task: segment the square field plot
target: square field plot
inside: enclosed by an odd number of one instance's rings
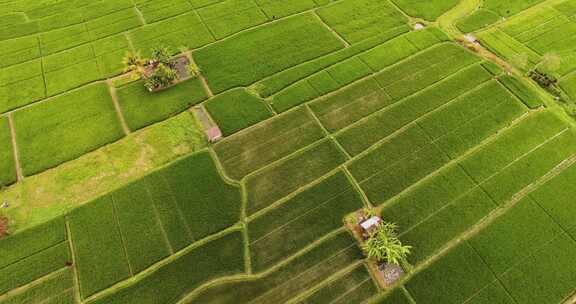
[[[156,92],[150,92],[146,89],[141,81],[135,82],[118,89],[117,93],[120,105],[128,126],[132,130],[136,130],[165,119],[173,115],[183,111],[207,98],[207,95],[200,81],[196,79],[192,79],[178,84],[172,87]]]
[[[24,175],[31,175],[45,170],[82,155],[122,137],[123,133],[107,87],[102,84],[98,84],[85,87],[67,94],[56,97],[39,104],[14,113],[14,121],[20,157]]]

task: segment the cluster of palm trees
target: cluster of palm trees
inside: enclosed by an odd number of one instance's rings
[[[396,224],[383,222],[375,229],[369,232],[368,238],[367,238],[362,246],[368,257],[374,259],[379,263],[383,263],[399,265],[406,260],[411,251],[412,247],[408,245],[403,245],[399,239],[396,231],[398,227]]]

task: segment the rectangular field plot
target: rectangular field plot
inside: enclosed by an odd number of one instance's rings
[[[135,82],[119,88],[117,92],[119,103],[129,128],[132,130],[136,130],[165,119],[171,116],[183,111],[207,98],[207,94],[204,89],[199,79],[191,79],[183,82],[158,92],[150,92],[146,89],[141,81]]]
[[[224,136],[230,135],[254,124],[273,116],[271,112],[266,105],[265,101],[254,95],[249,93],[246,89],[238,88],[223,93],[209,100],[205,105],[206,108],[222,132]]]
[[[25,62],[37,58],[41,56],[39,44],[37,38],[33,36],[24,37],[23,38],[0,41],[0,67],[3,68],[12,65]]]
[[[6,112],[32,103],[46,97],[46,89],[42,69],[41,59],[29,61],[25,63],[10,66],[6,68],[0,69],[0,113]]]
[[[58,165],[66,161],[73,159],[122,137],[123,133],[107,87],[103,83],[86,87],[14,113],[14,120],[21,162],[24,174],[28,176]]]
[[[424,88],[417,93],[401,100],[397,102],[393,105],[375,113],[339,132],[336,137],[342,146],[352,155],[357,155],[379,141],[389,136],[406,125],[418,119],[422,116],[450,102],[456,98],[490,79],[491,75],[478,65],[473,65],[438,82],[431,86]]]
[[[45,249],[7,266],[0,269],[0,293],[3,294],[10,290],[29,283],[50,273],[66,267],[72,260],[70,254],[68,242],[61,242],[61,243]]]
[[[120,230],[123,237],[126,252],[133,274],[137,273],[145,269],[152,264],[169,255],[171,251],[167,242],[154,206],[145,183],[137,182],[128,185],[116,191],[111,194]]]
[[[556,238],[547,242],[543,247],[529,255],[527,258],[520,261],[509,271],[500,278],[506,288],[510,293],[517,303],[537,304],[542,303],[560,303],[566,298],[572,294],[576,283],[576,264],[572,261],[576,255],[576,242],[566,234],[562,233]]]
[[[44,56],[66,50],[73,47],[93,41],[88,30],[84,24],[78,24],[67,27],[39,34],[40,48]]]
[[[488,178],[497,173],[511,163],[537,147],[555,135],[559,134],[562,130],[566,129],[566,125],[558,118],[553,114],[547,111],[542,111],[534,114],[528,117],[518,124],[509,129],[504,132],[496,139],[472,154],[460,163],[468,173],[479,183],[484,181]]]
[[[464,242],[455,248],[408,281],[405,286],[415,300],[419,303],[461,303],[473,296],[484,287],[492,282],[496,279],[489,269],[483,262],[480,256],[472,249],[468,243]]]
[[[457,237],[469,229],[496,208],[496,204],[491,199],[482,189],[477,188],[470,191],[449,204],[445,206],[430,217],[400,236],[402,241],[413,246],[418,249],[409,257],[411,263],[416,264],[422,262],[451,240]]]
[[[302,12],[308,10],[312,9],[317,6],[328,3],[325,1],[303,0],[287,0],[283,1],[267,0],[254,0],[258,5],[268,17],[274,19],[283,17]]]
[[[216,39],[221,39],[242,30],[250,28],[268,21],[268,17],[264,13],[253,0],[226,0],[209,6],[198,9],[198,13]]]
[[[214,39],[206,27],[202,22],[196,13],[187,13],[179,16],[151,24],[129,31],[128,36],[133,43],[135,49],[142,51],[142,56],[148,56],[152,48],[163,45],[172,47],[175,51],[182,46],[189,48],[196,48],[207,44],[214,41]],[[170,2],[163,2],[158,5],[170,5]]]
[[[195,60],[201,68],[212,90],[217,93],[233,87],[250,84],[265,77],[295,65],[318,57],[339,49],[345,46],[311,14],[305,14],[276,22],[272,24],[242,33],[232,38],[209,46],[194,53]]]
[[[239,180],[248,174],[261,168],[317,141],[323,138],[324,134],[321,128],[310,114],[304,107],[278,116],[264,122],[254,127],[227,138],[215,145],[215,150],[226,173],[230,177],[234,179]]]
[[[73,275],[73,270],[70,268],[66,268],[50,275],[50,277],[40,282],[36,282],[29,285],[19,292],[8,296],[0,300],[0,303],[5,304],[19,304],[42,303],[62,303],[60,304],[69,303],[74,303],[73,301],[69,302],[60,302],[49,300],[52,298],[66,297],[67,294],[72,292],[74,287]]]
[[[362,258],[362,253],[356,246],[352,237],[346,232],[343,232],[324,240],[303,255],[297,257],[270,273],[260,278],[242,281],[232,281],[219,284],[205,290],[193,300],[199,303],[215,304],[230,303],[245,303],[249,302],[262,304],[271,303],[285,303],[296,295],[309,289],[329,278],[339,271]]]
[[[243,240],[241,232],[231,232],[231,233],[192,249],[175,258],[138,280],[134,281],[120,289],[115,293],[93,301],[87,302],[91,304],[128,303],[142,303],[142,299],[152,299],[157,303],[171,303],[178,300],[201,285],[217,278],[236,274],[244,272],[243,245]]]
[[[509,199],[515,194],[547,173],[566,159],[576,154],[576,133],[572,130],[567,130],[543,143],[528,154],[517,160],[506,167],[493,177],[487,180],[482,186],[496,202],[502,203]]]
[[[89,43],[81,46],[51,55],[43,58],[44,71],[44,75],[46,83],[46,91],[48,96],[59,94],[93,81],[100,79],[101,75],[92,46]]]
[[[318,9],[318,15],[332,28],[350,43],[355,43],[374,35],[381,33],[384,29],[388,29],[404,25],[407,20],[401,13],[388,3],[376,0],[347,0],[322,8]]]
[[[251,214],[268,206],[283,197],[317,179],[335,169],[345,161],[345,156],[332,140],[325,140],[279,163],[273,165],[248,177],[245,184],[248,194],[247,213]]]
[[[429,21],[433,21],[456,5],[458,4],[458,0],[438,0],[424,1],[402,0],[392,0],[397,5],[407,14],[413,17],[422,18]]]
[[[355,190],[342,171],[307,189],[275,208],[255,218],[248,223],[248,231],[250,238],[250,248],[252,256],[252,266],[257,271],[262,271],[287,258],[315,240],[332,231],[342,226],[342,220],[345,215],[361,208],[363,204],[359,194]]]
[[[213,160],[208,152],[202,152],[180,160],[161,172],[168,184],[194,238],[200,239],[230,226],[239,221],[241,205],[241,198],[240,189],[224,181],[220,175]]]
[[[8,119],[0,116],[0,181],[0,185],[9,185],[16,181],[16,170],[11,136]]]
[[[576,204],[573,199],[576,194],[575,188],[571,186],[576,178],[576,166],[572,165],[564,171],[546,183],[530,194],[531,198],[554,219],[554,221],[567,231],[574,230],[573,228],[576,227]]]
[[[539,249],[550,240],[553,239],[562,232],[562,229],[536,204],[529,198],[525,198],[519,202],[512,209],[502,216],[498,218],[478,234],[472,238],[469,242],[497,276],[505,273],[519,261],[523,259],[532,252]]]
[[[43,250],[56,246],[66,240],[66,231],[64,217],[60,217],[23,231],[9,237],[3,238],[0,242],[0,269],[4,268],[7,266]]]
[[[122,237],[115,213],[113,202],[110,196],[105,196],[73,211],[68,218],[70,227],[71,239],[75,255],[76,268],[78,273],[81,296],[85,298],[120,281],[128,278],[132,274],[126,254]]]
[[[365,300],[370,296],[375,294],[377,290],[367,269],[363,264],[360,264],[351,271],[345,274],[341,277],[327,284],[304,299],[300,303],[304,304],[323,303],[360,303]],[[361,297],[360,293],[364,288],[372,290],[367,293],[367,297]],[[350,301],[350,298],[356,294],[360,296],[354,299],[358,301]]]
[[[192,10],[192,5],[188,1],[184,0],[178,0],[158,2],[154,1],[146,0],[137,0],[133,2],[141,13],[146,23],[153,23],[173,16],[180,15],[188,11]]]

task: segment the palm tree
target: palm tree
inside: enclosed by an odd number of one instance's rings
[[[134,78],[140,78],[144,74],[146,67],[146,61],[141,57],[140,52],[126,52],[125,56],[123,57],[122,62],[125,66],[124,71],[126,73],[131,73]]]
[[[368,257],[374,259],[379,262],[385,262],[389,264],[393,264],[400,265],[401,262],[406,260],[407,256],[410,254],[412,246],[403,245],[398,238],[396,233],[397,225],[393,223],[382,223],[376,230],[370,233],[369,237],[362,246]]]

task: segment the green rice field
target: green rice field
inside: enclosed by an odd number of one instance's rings
[[[133,0],[0,0],[0,304],[224,304],[228,303],[291,304],[576,304],[576,0]],[[367,255],[353,229],[358,214],[367,210],[398,226],[398,238],[413,249],[400,266],[403,275],[391,282]],[[169,57],[188,61],[186,76],[157,91],[145,88],[149,75],[131,76],[123,63],[129,53],[154,56],[158,47],[167,47]]]

